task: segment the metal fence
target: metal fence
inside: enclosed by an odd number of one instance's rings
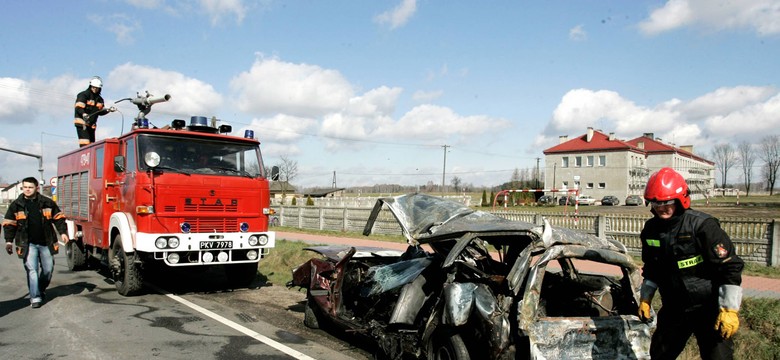
[[[623,243],[632,255],[639,255],[641,251],[640,232],[649,216],[613,214],[584,214],[548,213],[544,214],[503,210],[489,212],[510,220],[542,224],[545,217],[553,226],[573,229],[605,238],[610,237]],[[746,261],[775,267],[780,266],[780,223],[775,219],[748,219],[726,218],[720,220],[721,225],[734,243],[738,254]],[[368,207],[351,208],[345,207],[279,206],[275,206],[276,214],[274,220],[280,225],[294,228],[348,232],[362,232],[371,211]],[[401,228],[386,207],[375,222],[373,232],[381,234],[401,234]]]

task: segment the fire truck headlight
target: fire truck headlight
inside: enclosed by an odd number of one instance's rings
[[[167,258],[169,263],[173,264],[177,264],[179,262],[180,258],[178,253],[169,253]]]
[[[249,250],[246,254],[247,259],[252,260],[258,259],[257,258],[258,254],[257,251],[253,250]]]
[[[258,242],[260,246],[265,246],[268,242],[269,240],[268,236],[263,234],[259,236],[259,242]]]
[[[209,252],[205,252],[202,256],[202,261],[205,263],[209,263],[213,261],[214,259],[214,258],[213,254]]]
[[[258,237],[255,235],[251,235],[248,239],[248,244],[251,246],[257,246],[258,242]]]
[[[168,245],[170,248],[174,248],[174,249],[178,247],[180,243],[179,239],[175,237],[172,237],[168,239]]]
[[[247,232],[249,228],[249,224],[245,222],[243,222],[240,224],[240,228],[239,228],[241,232]]]
[[[219,252],[219,255],[218,253],[217,257],[218,262],[226,262],[228,259],[229,258],[228,253],[224,252]]]
[[[153,168],[158,166],[160,163],[160,157],[158,153],[157,152],[151,151],[152,152],[147,152],[144,156],[144,161],[146,165]]]
[[[183,233],[189,233],[191,230],[191,224],[187,222],[183,222],[180,224],[180,228]]]
[[[159,249],[163,249],[167,247],[168,245],[168,240],[164,237],[158,237],[155,242],[155,246]]]

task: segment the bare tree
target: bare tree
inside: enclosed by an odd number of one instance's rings
[[[511,187],[514,188],[519,188],[521,181],[522,183],[522,179],[519,168],[515,168],[512,174],[510,179]]]
[[[297,160],[290,159],[288,155],[281,155],[280,157],[279,170],[279,177],[283,200],[286,194],[286,193],[290,186],[290,182],[298,175],[298,164]]]
[[[770,197],[773,193],[777,177],[778,168],[780,168],[780,135],[771,135],[763,138],[760,143],[760,151],[759,156],[764,162],[764,175],[769,191]]]
[[[746,192],[746,196],[749,196],[752,178],[752,169],[755,162],[755,158],[756,156],[753,144],[746,141],[742,141],[738,146],[739,163],[741,164],[742,168],[742,173]]]
[[[455,176],[451,179],[451,183],[455,192],[458,192],[460,188],[461,182],[462,184],[462,179],[457,176]]]
[[[721,187],[724,188],[724,194],[727,186],[728,172],[736,163],[737,159],[737,155],[730,143],[716,145],[713,149],[712,156],[717,168],[721,174]]]

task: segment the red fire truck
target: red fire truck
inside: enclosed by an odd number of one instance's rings
[[[149,268],[223,266],[231,284],[237,286],[246,285],[256,277],[258,261],[275,245],[275,234],[268,231],[268,218],[270,214],[269,182],[264,169],[258,141],[249,129],[243,137],[228,135],[232,130],[229,125],[215,126],[215,121],[199,116],[191,117],[189,125],[183,120],[176,120],[161,128],[149,127],[146,117],[153,104],[169,100],[171,96],[155,97],[148,94],[130,99],[140,110],[131,131],[116,138],[108,138],[60,156],[58,160],[58,203],[68,218],[68,233],[71,240],[66,249],[68,269],[75,270],[85,267],[89,260],[97,260],[107,266],[121,295],[135,295],[143,289],[143,276]]]

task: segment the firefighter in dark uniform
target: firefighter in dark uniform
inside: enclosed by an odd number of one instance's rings
[[[75,104],[75,113],[74,124],[76,128],[80,147],[82,147],[91,143],[95,142],[95,134],[97,121],[98,117],[117,110],[113,106],[105,110],[104,100],[100,94],[103,86],[101,78],[96,76],[91,79],[88,88],[78,94]]]
[[[650,354],[653,359],[675,359],[681,353],[692,334],[696,336],[702,359],[731,359],[733,355],[733,337],[739,326],[738,312],[742,301],[741,274],[744,264],[741,258],[736,255],[734,246],[729,237],[721,228],[717,219],[709,215],[690,208],[690,193],[684,178],[671,168],[663,168],[649,177],[644,197],[650,204],[654,217],[646,222],[641,234],[643,269],[644,280],[640,289],[639,317],[646,321],[651,319],[651,300],[658,289],[663,300],[658,316],[657,327],[652,337]]]

